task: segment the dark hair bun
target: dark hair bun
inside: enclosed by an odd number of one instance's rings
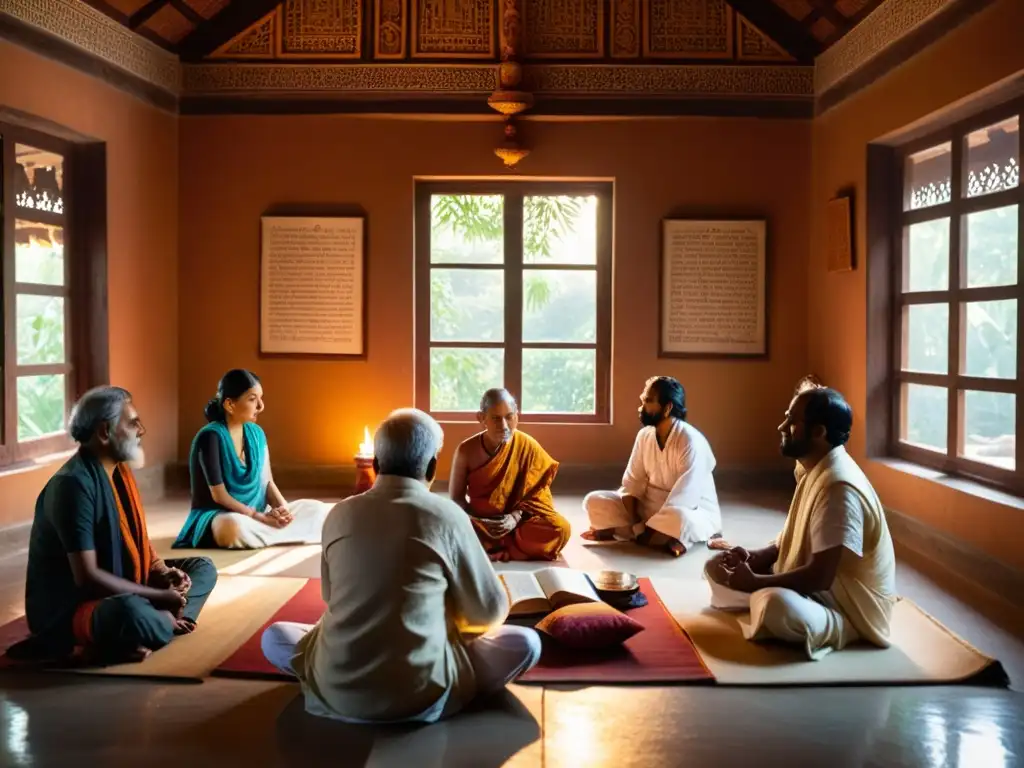
[[[206,419],[210,422],[226,420],[226,413],[223,406],[224,400],[235,400],[242,396],[246,391],[260,383],[259,377],[245,369],[233,369],[224,374],[218,385],[217,395],[209,401],[204,411]]]
[[[220,399],[216,396],[210,399],[204,409],[204,416],[208,422],[223,421],[225,417],[224,409]]]

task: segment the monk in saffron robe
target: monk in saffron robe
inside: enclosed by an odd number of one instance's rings
[[[491,560],[555,560],[570,538],[570,523],[554,509],[551,487],[559,466],[533,438],[517,430],[518,414],[516,402],[506,389],[491,389],[484,394],[478,416],[485,429],[464,441],[456,450],[450,475],[449,492],[452,499],[467,511],[479,538]]]

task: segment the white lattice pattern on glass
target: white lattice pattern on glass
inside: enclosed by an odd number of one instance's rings
[[[53,197],[46,191],[23,191],[16,196],[16,205],[21,208],[29,210],[35,210],[53,213],[59,215],[63,215],[63,201],[61,197]]]
[[[951,200],[951,180],[947,180],[937,183],[933,182],[922,186],[912,190],[911,195],[911,210],[928,207],[948,202]]]
[[[1010,158],[1005,167],[1001,168],[998,163],[993,163],[976,173],[970,171],[968,179],[968,196],[973,197],[1017,187],[1019,183],[1020,168],[1016,158]]]

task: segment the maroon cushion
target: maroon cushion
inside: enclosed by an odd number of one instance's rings
[[[620,644],[644,629],[643,625],[621,612],[602,602],[569,605],[550,613],[536,625],[536,629],[545,633],[567,647],[584,650],[604,648]]]

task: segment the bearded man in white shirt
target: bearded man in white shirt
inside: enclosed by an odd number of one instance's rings
[[[721,514],[713,474],[716,464],[715,456],[705,436],[686,421],[687,414],[685,390],[679,381],[672,377],[660,376],[648,380],[640,397],[639,419],[644,427],[638,432],[619,491],[594,491],[584,498],[583,506],[589,517],[591,528],[581,535],[587,541],[630,540],[680,556],[697,543],[706,542],[712,549],[725,549],[729,547],[722,539]]]

